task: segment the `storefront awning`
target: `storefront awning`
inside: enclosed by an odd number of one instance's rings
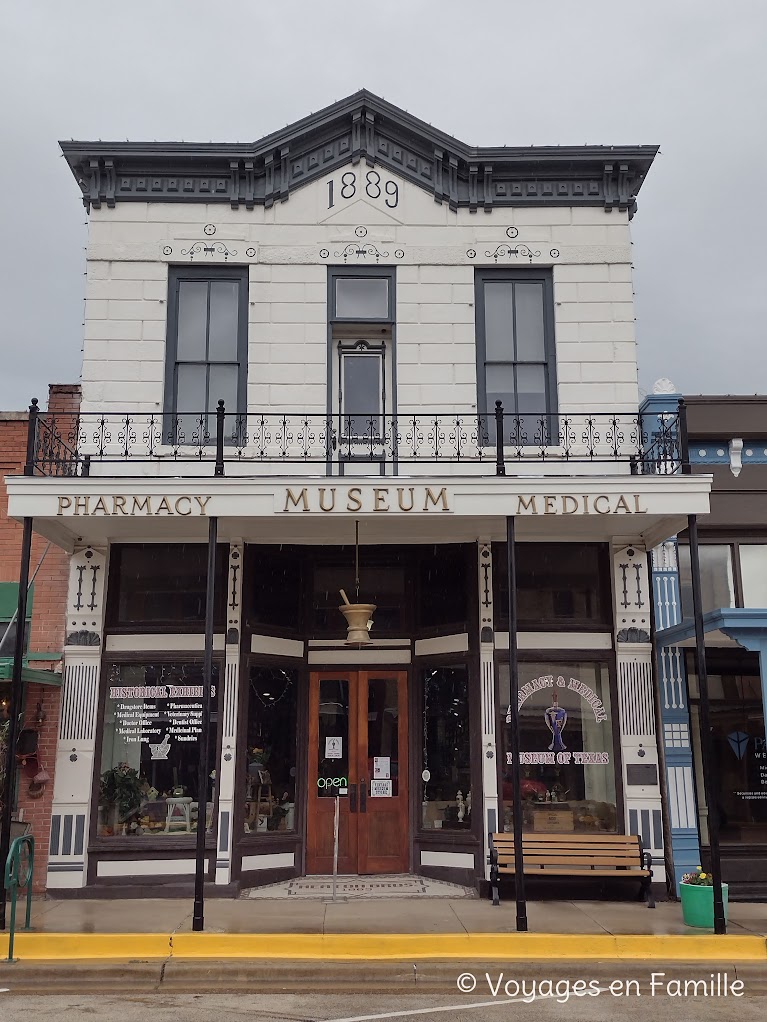
[[[30,684],[39,684],[60,687],[62,683],[62,676],[51,671],[28,667],[26,664],[22,668],[22,680],[25,685]],[[13,660],[8,658],[4,658],[0,660],[0,682],[11,681],[13,674]]]

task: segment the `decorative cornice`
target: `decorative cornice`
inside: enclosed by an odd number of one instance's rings
[[[85,208],[113,207],[119,201],[137,201],[226,203],[251,209],[289,200],[291,190],[323,177],[351,162],[384,167],[432,194],[436,202],[490,212],[495,207],[558,205],[602,206],[608,211],[615,209],[634,214],[637,194],[659,148],[655,146],[470,147],[367,91],[363,90],[252,144],[152,143],[68,141],[59,144],[82,191]]]

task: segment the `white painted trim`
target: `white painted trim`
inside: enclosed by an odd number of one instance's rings
[[[293,852],[285,852],[281,853],[272,853],[258,854],[243,856],[242,861],[242,871],[249,870],[274,869],[295,866],[295,856]]]
[[[411,650],[359,649],[330,649],[332,650],[308,652],[308,664],[347,665],[351,664],[363,667],[367,664],[411,664]]]
[[[469,645],[469,636],[466,632],[418,640],[415,643],[415,655],[439,654],[468,651]]]
[[[395,639],[373,639],[370,645],[378,648],[387,647],[410,648],[411,643],[409,638]],[[331,640],[309,640],[308,645],[310,649],[335,648],[345,648],[345,640],[341,639],[335,639]]]
[[[421,850],[421,866],[438,866],[454,868],[473,869],[475,864],[474,854],[468,853],[462,853],[450,852]]]
[[[109,636],[106,641],[106,652],[113,652],[133,651],[142,652],[163,652],[167,651],[178,652],[195,651],[204,652],[205,634],[130,634]],[[214,651],[225,651],[225,634],[214,635]]]
[[[304,654],[304,641],[263,635],[253,634],[251,638],[251,652],[258,653],[302,658]]]
[[[195,871],[195,858],[186,859],[115,860],[100,860],[97,865],[97,876],[102,877],[156,876],[175,875],[192,875]],[[206,869],[208,864],[206,860]]]
[[[80,863],[79,868],[68,871],[49,870],[47,873],[46,888],[50,889],[78,889],[85,886],[85,866]]]
[[[523,650],[553,650],[562,649],[593,650],[612,650],[613,638],[611,633],[579,632],[518,632],[518,649]],[[509,650],[509,632],[496,632],[495,639],[496,650]]]

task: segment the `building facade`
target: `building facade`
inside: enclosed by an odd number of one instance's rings
[[[34,540],[32,550],[32,571],[37,570],[27,603],[23,668],[23,696],[14,782],[13,817],[35,837],[36,851],[33,884],[37,891],[44,891],[47,880],[47,857],[56,760],[64,630],[64,614],[69,573],[69,558],[62,549],[38,536]],[[17,627],[16,616],[22,533],[20,525],[8,516],[4,476],[22,474],[26,459],[28,428],[27,412],[0,412],[0,713],[0,727],[5,734],[3,723],[11,703],[13,655]],[[78,385],[50,385],[47,412],[61,422],[69,415],[77,415],[81,393]],[[5,771],[5,747],[0,751],[0,775]]]
[[[699,529],[702,602],[714,761],[712,773],[721,847],[722,876],[734,898],[763,898],[767,893],[767,742],[765,734],[765,707],[767,700],[767,460],[766,398],[758,396],[686,398],[692,471],[713,475],[710,515],[702,520]],[[654,582],[663,725],[675,881],[685,872],[710,861],[710,811],[702,784],[702,753],[700,743],[700,692],[696,668],[689,540],[686,531],[654,552]],[[673,411],[679,395],[655,396],[647,403]]]
[[[523,826],[536,830],[637,832],[653,854],[658,882],[665,880],[647,553],[708,507],[709,478],[682,474],[677,421],[639,414],[629,222],[655,147],[471,148],[363,91],[250,146],[73,142],[62,145],[90,213],[82,411],[75,430],[61,429],[54,416],[34,415],[34,458],[26,478],[8,479],[12,512],[71,553],[65,677],[48,878],[50,888],[183,889],[193,874],[195,833],[205,812],[209,878],[223,892],[332,869],[335,796],[339,796],[339,870],[345,874],[414,872],[473,885],[486,876],[487,832],[511,828],[507,521],[513,517],[516,536]],[[213,714],[202,720],[202,660],[208,527],[217,522]],[[197,746],[203,726],[210,728],[210,795],[197,792]],[[367,605],[352,643],[342,605]]]

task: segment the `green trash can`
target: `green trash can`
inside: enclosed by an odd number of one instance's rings
[[[683,882],[679,885],[683,916],[684,924],[694,927],[714,929],[713,886],[708,886],[689,884]],[[728,917],[728,885],[723,882],[722,887],[723,904],[725,921]]]

